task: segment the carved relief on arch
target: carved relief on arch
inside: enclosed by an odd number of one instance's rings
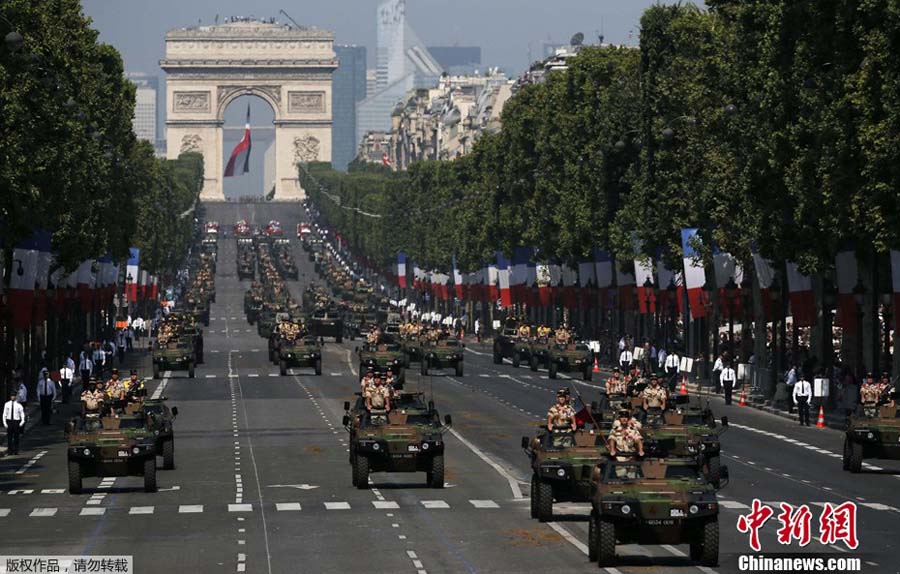
[[[274,85],[257,86],[235,85],[224,85],[218,86],[217,97],[217,104],[220,118],[224,113],[224,105],[240,95],[256,95],[262,97],[274,106],[277,119],[281,108],[281,87]]]
[[[180,153],[197,152],[201,152],[202,138],[196,134],[188,134],[182,137],[181,144]]]
[[[299,137],[295,137],[293,141],[294,149],[294,164],[305,162],[314,162],[319,160],[319,152],[320,140],[309,134]]]

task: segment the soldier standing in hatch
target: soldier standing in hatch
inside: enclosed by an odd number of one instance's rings
[[[629,425],[631,414],[627,409],[620,409],[618,413],[617,421],[619,425],[612,428],[607,441],[610,455],[617,461],[624,461],[633,460],[635,455],[642,457],[644,456],[643,443],[640,434]]]
[[[557,402],[549,409],[547,417],[547,427],[550,432],[558,433],[563,432],[570,432],[575,430],[575,414],[574,410],[569,404],[569,389],[562,388],[557,391]]]

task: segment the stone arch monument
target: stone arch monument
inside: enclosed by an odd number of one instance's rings
[[[201,199],[205,201],[224,201],[223,182],[224,160],[223,137],[224,113],[229,104],[240,95],[255,95],[266,101],[274,111],[275,145],[275,199],[286,201],[301,200],[305,195],[299,184],[297,163],[301,161],[331,161],[332,97],[332,74],[339,64],[333,49],[332,32],[311,28],[296,28],[268,21],[242,20],[218,25],[170,30],[166,36],[166,57],[159,63],[166,74],[167,90],[167,157],[174,158],[185,151],[197,151],[203,154],[205,170]]]

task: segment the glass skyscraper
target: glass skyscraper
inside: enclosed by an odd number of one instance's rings
[[[366,48],[361,46],[341,46],[335,45],[334,50],[341,63],[332,76],[332,106],[333,114],[332,137],[332,166],[337,170],[346,171],[348,165],[356,155],[359,142],[357,138],[357,104],[366,98]]]

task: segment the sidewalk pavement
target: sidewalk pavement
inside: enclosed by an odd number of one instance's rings
[[[114,366],[120,370],[120,377],[127,378],[131,368],[141,369],[146,366],[146,359],[150,356],[146,347],[135,347],[133,351],[126,354],[124,363]],[[26,422],[20,438],[20,442],[23,450],[26,446],[27,437],[33,434],[32,429],[41,421],[41,414],[39,400],[30,400],[26,406],[25,412]],[[58,399],[53,404],[53,420],[48,429],[56,425],[67,406]],[[76,405],[80,402],[81,386],[80,378],[76,378],[72,385],[71,399],[69,405]],[[0,422],[0,458],[7,456],[7,439],[5,429]]]

